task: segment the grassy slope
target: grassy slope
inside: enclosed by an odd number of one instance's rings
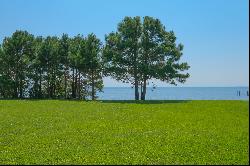
[[[249,148],[249,114],[249,101],[200,101],[150,102],[146,103],[112,102],[105,101],[99,102],[59,101],[54,100],[46,101],[30,101],[0,100],[0,164],[249,164]]]

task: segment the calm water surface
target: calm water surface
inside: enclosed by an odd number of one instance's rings
[[[149,100],[249,100],[249,97],[247,95],[247,90],[249,93],[249,88],[247,87],[158,87],[154,89],[150,87],[147,90],[146,99]],[[99,99],[102,100],[133,100],[134,98],[134,89],[129,87],[105,87],[103,91],[105,92],[98,93]],[[240,97],[238,94],[237,96],[237,91],[240,91]]]

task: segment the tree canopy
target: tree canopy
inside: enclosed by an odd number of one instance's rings
[[[113,32],[105,36],[106,45],[104,47],[103,56],[105,67],[105,74],[114,78],[117,80],[130,83],[135,87],[135,100],[139,100],[139,86],[141,86],[141,99],[145,101],[146,89],[149,80],[153,78],[172,84],[176,85],[177,82],[184,83],[189,76],[188,73],[183,72],[189,68],[188,63],[181,63],[180,59],[182,55],[183,45],[181,44],[176,45],[176,38],[173,31],[168,32],[158,19],[146,16],[141,22],[140,17],[125,17],[123,21],[118,24],[117,32]]]
[[[9,37],[5,37],[0,47],[0,98],[53,98],[76,99],[90,99],[95,100],[98,98],[97,93],[102,91],[103,87],[103,77],[108,76],[125,83],[131,83],[134,88],[135,100],[145,100],[147,86],[152,79],[157,79],[171,84],[184,83],[189,76],[185,71],[189,69],[188,63],[181,61],[183,46],[182,44],[176,44],[176,37],[173,31],[167,31],[164,25],[157,19],[147,16],[142,18],[138,17],[125,17],[118,25],[116,32],[112,32],[105,36],[105,41],[104,46],[94,33],[84,36],[79,34],[73,37],[69,37],[66,33],[61,36],[35,36],[25,31],[18,30]]]
[[[103,83],[101,73],[101,60],[100,55],[101,45],[100,40],[96,38],[96,36],[92,34],[85,38],[80,35],[78,35],[70,39],[67,34],[63,34],[61,38],[54,36],[40,37],[42,36],[35,37],[26,31],[15,31],[11,37],[6,37],[3,42],[0,48],[0,97],[5,98],[45,98],[86,99],[90,98],[94,100],[98,96],[95,94],[103,89]]]

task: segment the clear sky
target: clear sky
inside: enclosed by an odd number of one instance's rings
[[[177,37],[177,41],[184,44],[184,53],[182,61],[187,61],[191,67],[189,71],[191,76],[183,86],[248,86],[249,82],[249,8],[249,4],[248,0],[0,0],[0,42],[5,36],[9,36],[16,30],[26,30],[35,35],[55,35],[59,36],[63,33],[68,33],[71,37],[80,33],[84,35],[93,32],[104,42],[104,35],[116,30],[118,23],[126,16],[152,16],[161,20],[168,30],[173,30]],[[130,86],[125,84],[117,82],[105,77],[104,82],[105,86]],[[168,86],[168,84],[156,81],[158,86]]]

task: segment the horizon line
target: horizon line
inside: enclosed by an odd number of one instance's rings
[[[200,88],[205,87],[203,88],[210,87],[208,88],[212,87],[216,87],[214,88],[219,87],[223,87],[221,88],[226,87],[245,87],[249,88],[249,86],[156,86],[156,88],[191,88],[200,87],[198,88],[202,87]],[[108,88],[133,88],[130,86],[104,86],[105,89],[105,87]],[[153,88],[153,86],[147,86],[147,88]]]

